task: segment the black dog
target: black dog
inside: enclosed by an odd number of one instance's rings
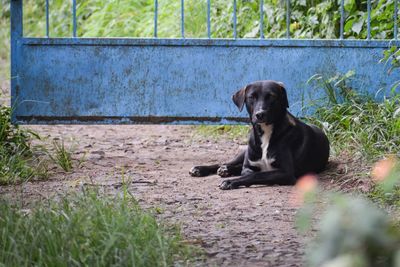
[[[241,153],[232,161],[222,165],[196,166],[190,170],[190,175],[199,177],[217,173],[220,177],[241,176],[235,179],[224,180],[218,187],[223,190],[235,189],[241,186],[249,186],[257,184],[266,185],[294,185],[298,178],[308,173],[317,173],[323,171],[329,159],[329,142],[323,131],[312,125],[307,125],[296,118],[286,110],[289,106],[286,91],[282,83],[269,80],[251,83],[240,90],[233,95],[233,101],[241,112],[245,104],[250,117],[252,128],[247,150]]]

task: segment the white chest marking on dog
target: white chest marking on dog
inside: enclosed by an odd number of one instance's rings
[[[260,125],[263,131],[263,135],[261,136],[261,140],[262,156],[260,160],[254,161],[249,160],[250,165],[256,167],[260,168],[261,171],[268,171],[273,170],[272,164],[275,160],[275,158],[268,158],[267,156],[267,152],[269,144],[273,129],[273,125],[267,125],[263,123]]]

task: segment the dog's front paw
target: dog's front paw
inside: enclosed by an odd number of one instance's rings
[[[217,174],[221,177],[228,177],[232,175],[230,174],[227,166],[226,165],[222,165],[217,171]]]
[[[220,189],[223,190],[228,190],[237,189],[238,187],[233,180],[226,180],[222,182],[219,186]]]
[[[189,170],[189,174],[194,177],[199,177],[201,176],[201,172],[199,168],[200,167],[195,167],[197,166],[193,167]]]

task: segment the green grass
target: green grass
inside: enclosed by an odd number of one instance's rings
[[[73,168],[73,162],[71,149],[68,149],[65,144],[64,139],[60,139],[62,140],[53,140],[53,144],[54,154],[48,153],[48,154],[52,161],[62,168],[64,171],[68,172],[72,170]]]
[[[125,192],[122,197],[113,197],[101,195],[97,190],[83,190],[82,192],[65,197],[58,201],[52,200],[46,203],[36,203],[32,209],[23,209],[5,200],[0,200],[0,266],[162,266],[173,266],[176,262],[180,265],[187,265],[189,260],[194,254],[193,249],[184,243],[179,231],[176,227],[159,224],[151,214],[140,209],[136,202]]]
[[[306,119],[324,129],[328,136],[333,149],[333,155],[339,156],[341,151],[355,155],[358,155],[370,162],[380,159],[383,155],[392,154],[400,156],[399,152],[400,142],[400,94],[394,89],[386,96],[381,101],[370,95],[365,93],[359,93],[363,90],[355,90],[348,85],[348,81],[355,73],[349,72],[344,75],[338,75],[329,78],[323,77],[318,77],[317,84],[325,91],[325,97],[312,108],[315,108],[315,112],[312,117]]]
[[[72,158],[72,147],[67,147],[64,142],[64,139],[56,140],[49,144],[36,133],[30,130],[11,124],[11,107],[0,106],[0,185],[15,184],[31,180],[47,179],[49,175],[49,167],[51,163],[56,165],[66,172],[70,171],[76,166],[80,166],[84,160],[83,156],[79,161]],[[39,140],[36,145],[31,145],[33,139]],[[76,160],[78,164],[74,164]]]
[[[33,132],[20,129],[18,126],[11,125],[10,116],[11,108],[2,106],[0,106],[0,185],[4,184],[15,183],[31,179],[35,174],[39,174],[41,168],[34,168],[28,163],[33,162],[31,146],[29,141],[33,136],[37,136]]]
[[[237,141],[241,143],[246,143],[249,132],[250,127],[247,125],[202,125],[194,127],[195,131],[195,135],[204,138],[216,140],[224,138]]]

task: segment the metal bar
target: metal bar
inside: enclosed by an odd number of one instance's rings
[[[286,27],[287,25],[286,34],[286,38],[289,39],[290,39],[290,0],[287,0],[286,3]]]
[[[73,21],[73,37],[77,37],[77,28],[76,13],[76,0],[74,0],[72,1],[72,5]]]
[[[157,27],[158,17],[158,0],[154,0],[154,36],[156,39],[158,34],[157,30],[158,31]]]
[[[400,41],[386,40],[354,40],[348,39],[342,40],[312,39],[239,39],[235,40],[229,39],[195,39],[187,38],[183,39],[179,38],[173,39],[136,38],[50,38],[22,38],[18,41],[21,45],[34,46],[117,46],[147,46],[151,47],[164,46],[178,47],[187,46],[201,47],[205,46],[210,47],[229,47],[233,46],[238,47],[281,47],[279,48],[304,47],[339,48],[386,48],[392,45],[400,46]]]
[[[395,7],[394,5],[394,39],[397,40],[398,40],[398,21],[397,17],[398,11],[398,0],[395,0],[394,3]]]
[[[49,38],[49,0],[46,0],[46,37]]]
[[[211,38],[211,23],[210,19],[212,18],[210,18],[211,6],[211,0],[207,0],[207,34],[208,38]]]
[[[368,0],[367,3],[368,14],[367,21],[367,39],[370,40],[371,38],[371,27],[370,23],[371,19],[371,0]]]
[[[233,3],[233,36],[235,40],[237,37],[237,13],[236,15],[237,11],[237,4],[236,0],[234,0]]]
[[[184,38],[185,38],[185,33],[184,18],[184,0],[181,0],[181,37]]]
[[[16,107],[16,103],[20,86],[19,75],[19,70],[22,58],[21,53],[21,45],[20,41],[23,36],[23,5],[22,0],[11,0],[10,7],[10,19],[11,45],[10,49],[11,55],[11,65],[10,63],[11,71],[11,107]],[[12,122],[15,123],[16,121],[16,117],[14,112],[12,112]]]
[[[340,11],[341,15],[340,20],[340,39],[343,39],[344,37],[344,0],[341,0]]]
[[[263,39],[264,39],[264,26],[263,22],[264,20],[263,3],[265,1],[261,0],[260,1],[260,38]]]

